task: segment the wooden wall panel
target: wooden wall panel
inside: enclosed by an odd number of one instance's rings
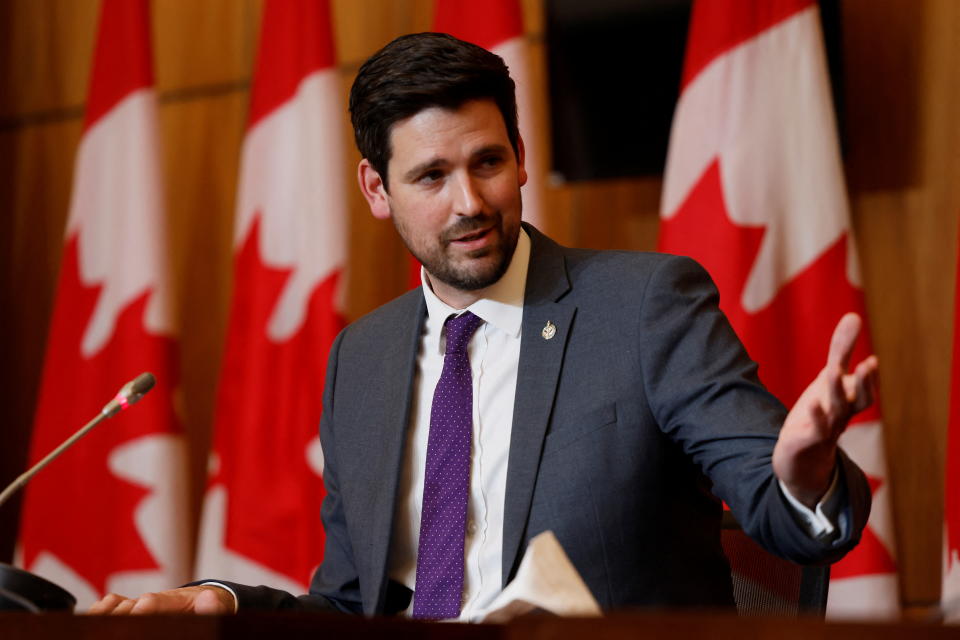
[[[947,420],[957,238],[957,214],[960,210],[960,95],[960,5],[954,2],[892,3],[847,0],[843,6],[847,151],[846,163],[876,349],[881,359],[881,386],[901,572],[902,598],[907,605],[921,607],[937,600],[939,592],[944,442]]]
[[[0,118],[14,115],[35,114],[75,107],[83,103],[87,91],[88,73],[96,27],[97,0],[8,0],[0,4],[0,86],[4,89],[0,103]]]
[[[247,123],[250,78],[254,61],[261,5],[254,0],[206,0],[199,2],[156,0],[152,5],[156,81],[159,97],[172,277],[174,283],[182,374],[178,407],[188,436],[192,485],[193,524],[199,511],[207,463],[218,378],[231,290],[233,223],[236,187],[242,139]]]
[[[342,65],[355,71],[365,59],[397,36],[407,33],[429,31],[431,26],[432,0],[408,0],[389,2],[378,0],[333,0],[332,5],[336,42],[339,59]]]
[[[905,604],[920,608],[938,598],[942,485],[958,213],[960,209],[960,3],[950,0],[843,1],[845,159],[875,343],[883,365],[882,388]],[[249,86],[262,0],[153,0],[152,16],[171,242],[171,271],[176,286],[183,366],[183,414],[192,449],[195,518],[199,500],[230,293],[233,213],[240,148],[246,123]],[[12,477],[22,468],[37,389],[87,84],[99,1],[93,0],[9,0],[0,3],[0,318],[0,403],[8,409],[0,452],[0,483]],[[563,243],[600,248],[653,249],[656,243],[659,178],[551,185],[545,229]],[[358,191],[350,199],[350,254],[344,310],[352,320],[405,290],[407,255],[389,223],[372,219]],[[334,20],[344,99],[361,61],[397,35],[430,29],[432,0],[333,0]],[[543,0],[523,0],[538,100],[540,145],[548,149]],[[16,515],[15,503],[0,513],[0,559],[10,556]],[[344,161],[354,168],[359,156],[351,148]],[[345,106],[342,125],[352,140]]]
[[[256,47],[256,38],[259,27],[260,3],[255,0],[204,0],[200,3],[181,0],[155,0],[152,4],[152,23],[156,85],[161,93],[196,89],[202,92],[223,85],[238,83],[246,85],[249,80]]]
[[[73,156],[79,139],[81,123],[78,119],[0,131],[0,407],[4,408],[0,432],[0,484],[7,485],[25,466],[30,431],[59,266],[73,165]],[[10,556],[20,495],[0,509],[0,558]]]
[[[164,142],[164,161],[171,267],[174,289],[176,326],[180,328],[180,353],[182,369],[181,402],[179,407],[190,442],[190,466],[192,470],[194,506],[199,506],[209,444],[216,389],[231,289],[233,213],[240,147],[247,114],[247,93],[241,91],[164,104],[160,111],[161,135]]]

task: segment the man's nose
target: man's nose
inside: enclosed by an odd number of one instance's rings
[[[479,186],[474,178],[468,174],[459,176],[454,187],[454,208],[457,215],[472,217],[480,214],[483,210],[483,200]]]

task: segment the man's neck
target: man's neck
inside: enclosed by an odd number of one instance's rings
[[[455,309],[465,309],[478,300],[482,298],[489,287],[476,290],[463,290],[450,286],[435,278],[432,278],[428,272],[425,272],[426,283],[437,297],[446,304]]]
[[[518,260],[518,252],[524,262],[522,273],[523,280],[525,283],[526,263],[529,259],[529,239],[526,231],[521,228],[520,233],[523,239],[518,239],[518,249],[521,244],[526,245],[522,251],[514,250],[510,263],[501,278],[487,287],[475,290],[463,290],[456,288],[433,277],[426,270],[422,268],[423,285],[429,288],[438,299],[453,309],[462,310],[467,308],[479,300],[491,297],[491,294],[511,272],[517,270],[517,265],[513,264]]]

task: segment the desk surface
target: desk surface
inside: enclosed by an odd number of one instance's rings
[[[483,625],[423,623],[401,619],[368,619],[333,614],[255,613],[219,617],[182,616],[102,617],[80,615],[0,613],[0,637],[4,640],[44,640],[48,638],[63,638],[109,640],[116,638],[195,640],[262,638],[289,640],[300,638],[346,637],[364,639],[404,637],[449,640],[559,640],[567,638],[586,638],[590,640],[652,639],[685,640],[779,640],[902,639],[921,640],[960,639],[960,626],[949,627],[907,622],[884,624],[850,623],[826,623],[815,619],[779,618],[739,618],[733,615],[682,613],[656,614],[616,614],[594,619],[573,619],[544,616],[528,617],[506,625]]]

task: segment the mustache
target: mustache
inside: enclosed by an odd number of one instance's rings
[[[501,224],[502,218],[501,213],[497,212],[492,214],[482,214],[467,218],[461,218],[445,230],[441,236],[443,244],[447,244],[459,238],[483,229],[491,227],[491,221],[495,227]]]

